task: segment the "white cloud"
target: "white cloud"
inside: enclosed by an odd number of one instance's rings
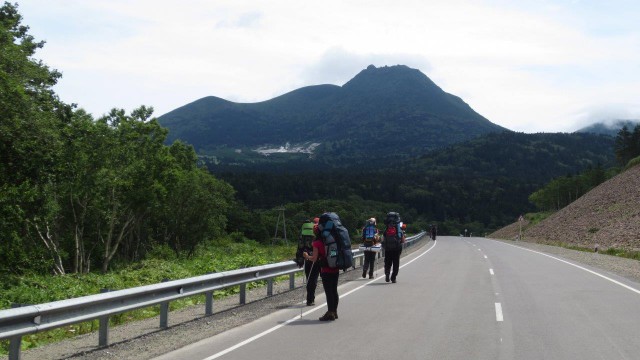
[[[640,86],[640,32],[634,22],[640,6],[626,0],[614,0],[625,5],[624,10],[612,4],[605,7],[583,2],[557,1],[454,0],[450,1],[405,0],[401,2],[386,0],[330,0],[319,2],[275,1],[193,0],[183,2],[172,0],[92,0],[23,0],[19,8],[36,38],[47,40],[46,48],[38,54],[47,64],[62,71],[64,76],[57,89],[64,101],[77,103],[98,115],[115,106],[130,109],[141,104],[155,106],[157,116],[204,96],[212,95],[240,102],[262,101],[306,85],[329,83],[341,85],[370,64],[378,66],[404,64],[421,70],[446,91],[459,96],[491,121],[518,131],[572,131],[575,124],[600,113],[590,110],[615,104],[622,111],[632,111]]]

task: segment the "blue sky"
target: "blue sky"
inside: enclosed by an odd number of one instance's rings
[[[419,69],[446,91],[458,96],[492,122],[516,131],[531,132],[573,131],[592,122],[640,118],[640,2],[628,0],[596,1],[564,0],[446,0],[331,0],[319,1],[273,0],[269,1],[207,0],[18,0],[20,12],[36,39],[48,42],[36,56],[64,74],[55,89],[64,101],[76,103],[98,117],[114,107],[130,110],[140,105],[154,106],[156,117],[205,96],[211,95],[239,102],[263,101],[303,86],[329,83],[342,85],[371,63],[377,66],[402,64]]]

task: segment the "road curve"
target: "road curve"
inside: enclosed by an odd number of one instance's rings
[[[375,280],[362,279],[348,282],[340,287],[339,319],[333,322],[318,322],[318,317],[326,311],[321,288],[314,308],[301,305],[281,310],[247,324],[157,358],[162,359],[327,359],[340,357],[355,359],[640,359],[640,284],[544,254],[498,241],[482,238],[439,237],[438,241],[401,259],[401,270],[396,284],[385,283],[383,271],[379,270]]]

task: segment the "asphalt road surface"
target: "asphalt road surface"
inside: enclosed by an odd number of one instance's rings
[[[541,253],[486,238],[439,237],[437,241],[401,259],[401,267],[397,283],[385,283],[382,267],[374,280],[364,279],[349,282],[339,287],[340,301],[338,309],[339,320],[321,323],[318,319],[326,310],[323,292],[320,284],[315,308],[300,305],[283,310],[165,355],[156,359],[380,359],[621,359],[640,359],[640,284]]]

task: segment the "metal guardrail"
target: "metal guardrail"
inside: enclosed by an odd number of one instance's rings
[[[42,304],[30,305],[12,309],[0,310],[0,340],[10,339],[9,360],[20,360],[20,348],[22,336],[91,320],[99,319],[99,347],[108,346],[109,317],[121,313],[151,306],[160,305],[160,328],[168,328],[169,303],[174,300],[197,295],[205,294],[205,316],[213,314],[213,291],[240,285],[240,304],[246,304],[246,283],[267,279],[267,296],[272,296],[273,278],[289,275],[290,290],[295,288],[295,273],[303,271],[293,260],[277,263],[205,275],[144,286],[108,292]],[[406,239],[405,247],[412,246],[426,234],[423,232]],[[359,266],[363,264],[363,251],[354,248],[354,270],[356,266],[356,259],[360,259]]]

